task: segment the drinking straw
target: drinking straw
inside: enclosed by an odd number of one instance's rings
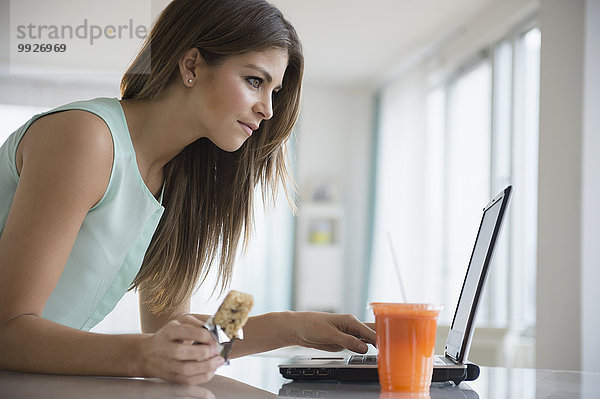
[[[387,235],[391,253],[393,262],[396,272],[396,274],[400,288],[400,289],[402,300],[405,304],[407,302],[404,287],[400,269],[395,252],[393,243],[390,232],[388,231],[387,230]]]

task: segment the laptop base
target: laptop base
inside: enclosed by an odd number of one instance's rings
[[[379,382],[377,368],[334,368],[304,367],[300,368],[290,367],[280,367],[280,373],[284,378],[299,381],[320,381],[331,380],[345,382]],[[438,368],[434,368],[432,376],[432,382],[441,382],[452,381],[455,385],[459,385],[463,381],[470,381],[474,380],[479,376],[480,370],[476,364],[471,363],[467,363],[466,368],[458,369],[454,368],[450,369]]]

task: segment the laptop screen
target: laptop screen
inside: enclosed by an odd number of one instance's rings
[[[459,362],[466,361],[472,336],[472,330],[477,308],[486,278],[488,267],[491,261],[496,241],[510,192],[510,187],[498,196],[485,208],[467,271],[446,345],[446,353],[455,360]]]

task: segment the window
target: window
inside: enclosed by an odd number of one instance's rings
[[[409,302],[440,302],[446,306],[439,319],[441,326],[451,323],[479,224],[482,207],[507,184],[513,184],[514,191],[510,209],[496,253],[477,319],[477,326],[500,327],[519,332],[526,340],[535,324],[535,287],[537,200],[537,156],[539,101],[539,65],[540,31],[531,27],[481,51],[472,61],[435,84],[430,83],[435,72],[423,65],[380,91],[380,110],[376,168],[377,172],[370,280],[368,284],[368,300],[400,301],[400,293],[390,249],[386,234],[390,233]]]
[[[490,162],[491,138],[489,133],[491,122],[491,66],[487,57],[446,85],[446,121],[443,182],[444,191],[442,247],[442,257],[443,299],[448,309],[440,321],[450,324],[453,316],[454,307],[457,302],[481,216],[481,208],[490,200]],[[485,319],[486,314],[479,313],[479,320]]]

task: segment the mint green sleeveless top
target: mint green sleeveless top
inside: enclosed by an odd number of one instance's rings
[[[137,166],[136,157],[123,110],[117,98],[99,98],[94,100],[71,103],[35,116],[12,134],[0,148],[0,236],[3,231],[19,180],[16,165],[16,153],[17,147],[30,125],[38,118],[51,113],[68,110],[82,110],[90,112],[103,119],[112,134],[114,150],[114,160],[107,190],[100,202],[89,210],[78,233],[74,245],[59,281],[45,305],[42,317],[73,328],[88,330],[101,321],[115,306],[127,290],[140,268],[146,251],[164,210],[145,184]]]

